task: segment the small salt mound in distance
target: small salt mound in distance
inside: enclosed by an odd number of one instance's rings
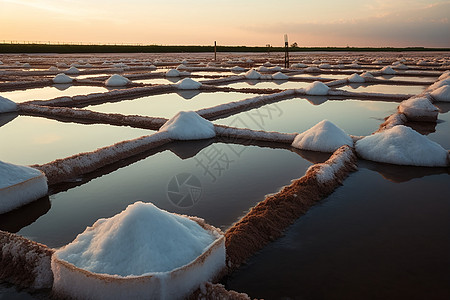
[[[216,238],[194,221],[182,216],[176,215],[160,209],[150,203],[136,202],[120,213],[108,219],[100,219],[82,233],[71,243],[56,252],[57,257],[74,265],[79,268],[96,273],[125,276],[137,276],[150,273],[171,271],[192,261],[201,254]]]
[[[346,67],[353,68],[360,68],[361,66],[357,63],[353,63],[349,65]]]
[[[292,144],[293,147],[300,149],[324,152],[333,152],[337,149],[344,145],[348,145],[353,147],[353,142],[352,138],[341,129],[328,120],[323,120],[311,128],[304,132],[296,136]]]
[[[411,98],[400,103],[399,108],[398,107],[399,112],[404,114],[409,120],[424,121],[436,121],[437,117],[438,117],[439,109],[431,103],[429,99],[424,97]]]
[[[318,67],[322,69],[330,69],[331,67],[331,65],[329,64],[320,64]]]
[[[261,75],[260,73],[253,69],[250,70],[245,73],[245,77],[248,79],[260,79]]]
[[[306,94],[311,95],[327,95],[330,88],[326,85],[323,83],[319,81],[316,81],[306,87],[305,90]]]
[[[50,66],[52,67],[49,67],[48,71],[50,71],[55,72],[53,71],[58,71],[58,68],[54,66]]]
[[[201,83],[194,80],[190,78],[185,78],[176,83],[176,85],[179,89],[188,90],[192,90],[199,89],[202,85]]]
[[[178,70],[174,69],[171,69],[167,71],[165,75],[167,77],[178,77],[180,76],[180,72]]]
[[[268,72],[269,70],[267,67],[261,66],[257,68],[257,71],[262,72]]]
[[[428,89],[429,90],[435,90],[443,86],[450,85],[450,78],[446,78],[441,80],[440,80],[432,84]]]
[[[400,165],[426,166],[433,167],[448,166],[447,158],[448,152],[438,144],[432,141],[410,128],[402,125],[398,125],[386,130],[363,138],[357,141],[355,146],[357,152],[362,158],[375,161]]]
[[[126,86],[130,81],[129,79],[118,74],[115,74],[105,81],[105,85],[107,86],[114,87],[122,86]]]
[[[63,84],[70,83],[74,80],[72,78],[63,73],[59,73],[61,74],[57,74],[53,79],[53,82],[57,84]]]
[[[285,80],[289,79],[289,76],[281,72],[278,72],[272,75],[272,79],[277,80]]]
[[[188,68],[183,64],[179,64],[181,65],[178,65],[176,69],[179,70],[185,70]]]
[[[4,113],[17,111],[18,110],[17,105],[16,103],[4,97],[0,96],[0,113]]]
[[[282,70],[282,68],[280,66],[277,66],[269,68],[270,71],[276,71],[277,72]]]
[[[430,94],[435,101],[442,102],[450,102],[450,85],[444,85],[430,93]]]
[[[371,74],[373,73],[367,72],[365,72],[361,74],[361,77],[366,78],[373,78],[375,77]]]
[[[397,63],[394,67],[393,65],[393,68],[401,70],[407,70],[408,68],[407,66],[401,63],[398,64]]]
[[[356,73],[352,74],[352,75],[348,77],[348,81],[352,83],[360,83],[365,82],[365,79]]]
[[[396,74],[396,71],[391,68],[390,66],[386,66],[381,69],[381,73],[387,75],[392,75]]]
[[[307,65],[302,63],[299,63],[291,65],[292,68],[306,68],[307,66]]]
[[[63,72],[66,74],[78,74],[81,72],[75,67],[73,66],[69,68],[69,69]]]
[[[211,122],[205,119],[200,116],[195,112],[191,111],[181,111],[172,118],[165,123],[159,130],[161,132],[168,132],[171,139],[178,140],[191,140],[206,139],[210,138],[215,137],[215,133],[214,126]]]
[[[312,73],[316,72],[319,73],[321,72],[319,68],[315,67],[308,67],[304,69],[306,73],[307,72],[314,72]]]
[[[234,67],[233,68],[232,66],[231,71],[236,72],[241,72],[245,71],[245,69],[241,67],[237,66]]]
[[[56,66],[59,68],[66,68],[69,66],[65,63],[61,62],[60,63],[56,63]]]
[[[2,214],[15,209],[40,198],[46,195],[48,191],[47,180],[44,174],[39,170],[28,167],[11,164],[0,161],[0,214]]]
[[[268,67],[270,67],[274,65],[268,61],[264,63],[263,66]]]

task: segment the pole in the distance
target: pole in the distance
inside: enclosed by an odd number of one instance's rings
[[[216,62],[217,58],[217,45],[215,40],[214,42],[214,59]]]
[[[284,35],[285,47],[285,55],[284,66],[285,68],[289,68],[289,61],[288,44],[288,38],[287,34]]]

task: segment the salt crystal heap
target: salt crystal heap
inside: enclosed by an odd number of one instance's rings
[[[439,109],[431,103],[429,99],[425,97],[414,97],[409,99],[402,102],[401,103],[398,108],[399,113],[403,113],[410,121],[436,121],[439,113]]]
[[[53,79],[53,83],[58,84],[65,84],[70,83],[74,80],[72,78],[63,73],[59,73],[61,74],[57,74]]]
[[[325,152],[333,152],[342,146],[347,145],[353,147],[353,142],[352,138],[341,129],[328,120],[323,120],[311,128],[304,132],[296,136],[292,144],[292,146],[299,149],[316,151]]]
[[[191,140],[206,139],[210,138],[215,137],[216,133],[215,132],[214,125],[209,121],[205,119],[200,116],[195,112],[191,111],[181,111],[172,118],[165,123],[159,130],[161,132],[167,132],[170,138],[176,140]]]
[[[194,90],[199,89],[202,85],[201,83],[194,80],[190,78],[185,78],[176,83],[176,85],[178,89],[189,90]]]
[[[0,214],[13,210],[40,198],[46,195],[48,191],[47,180],[44,174],[39,170],[25,166],[21,166],[7,163],[0,161]]]
[[[365,159],[380,162],[401,165],[423,166],[434,167],[443,167],[448,166],[448,153],[443,147],[410,128],[402,125],[398,125],[386,130],[363,138],[355,143],[355,147],[358,155]]]
[[[271,79],[278,80],[285,80],[289,79],[289,76],[281,72],[278,72],[276,73],[271,76],[273,78]]]
[[[167,77],[178,77],[182,74],[179,73],[181,72],[175,69],[171,69],[167,71],[165,75]]]
[[[246,72],[244,76],[248,79],[252,80],[256,80],[261,78],[261,74],[255,70],[253,69],[252,69],[247,72]]]
[[[307,95],[327,95],[328,93],[329,87],[323,83],[319,81],[316,81],[312,83],[305,88],[305,91]]]
[[[441,102],[450,102],[450,85],[444,85],[436,89],[430,93],[431,97],[436,101]]]
[[[361,83],[365,82],[365,79],[356,73],[352,74],[352,75],[348,77],[348,81],[352,83]]]
[[[115,74],[105,81],[105,85],[108,86],[113,87],[126,86],[130,81],[129,79],[118,74]]]
[[[81,299],[182,299],[199,287],[201,283],[213,279],[225,266],[225,246],[223,234],[217,229],[204,223],[201,219],[173,214],[158,208],[151,203],[135,202],[120,213],[108,219],[100,219],[82,233],[71,243],[56,251],[52,258],[52,269],[54,276],[53,290],[57,295]]]

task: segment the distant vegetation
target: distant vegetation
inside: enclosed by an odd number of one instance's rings
[[[95,45],[61,44],[26,44],[0,43],[0,53],[180,53],[184,52],[188,53],[199,52],[214,52],[214,46],[175,46],[153,45]],[[323,51],[342,52],[346,51],[359,52],[385,52],[420,51],[450,51],[450,48],[435,48],[413,47],[400,48],[388,47],[375,48],[369,47],[300,47],[295,43],[289,47],[289,52],[312,52]],[[262,46],[253,47],[241,46],[217,46],[217,52],[280,52],[284,51],[284,47]]]

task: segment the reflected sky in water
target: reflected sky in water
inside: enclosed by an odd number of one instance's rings
[[[253,298],[278,299],[286,298],[294,299],[447,299],[450,295],[448,282],[450,263],[450,198],[449,174],[438,168],[427,168],[429,174],[421,168],[408,167],[403,174],[410,178],[401,179],[402,170],[395,172],[395,166],[390,166],[389,173],[396,173],[397,183],[383,178],[383,165],[375,166],[371,163],[359,162],[360,170],[350,175],[332,195],[311,209],[287,230],[286,235],[268,246],[252,258],[228,279],[227,288],[247,293]]]
[[[429,86],[423,86],[419,85],[415,86],[399,85],[372,84],[358,84],[350,84],[346,86],[339,87],[339,89],[354,92],[368,92],[372,93],[395,94],[409,94],[414,95],[419,94],[425,90]]]
[[[245,80],[247,81],[234,82],[223,86],[235,88],[255,88],[268,89],[266,88],[275,89],[297,89],[306,87],[312,83],[308,82],[298,82],[283,80],[263,81],[265,80]]]
[[[296,98],[285,100],[275,103],[266,105],[249,111],[236,114],[223,119],[216,120],[215,123],[237,127],[245,127],[257,130],[274,131],[290,133],[295,132],[303,132],[325,119],[329,120],[349,134],[356,135],[369,135],[378,129],[380,124],[384,122],[384,118],[395,112],[398,103],[391,102],[360,100],[329,100],[325,97],[319,97],[315,96],[308,99]]]
[[[8,123],[0,127],[0,140],[5,141],[0,144],[0,160],[7,162],[18,164],[40,164],[49,162],[59,158],[64,158],[82,152],[92,151],[100,147],[108,146],[121,141],[135,138],[146,135],[152,134],[154,131],[122,126],[116,126],[101,124],[83,125],[85,124],[59,122],[55,120],[38,117],[24,116],[19,116]]]
[[[89,86],[77,86],[65,84],[58,84],[52,86],[39,88],[35,88],[24,90],[20,90],[5,92],[0,92],[0,96],[4,97],[18,103],[34,100],[47,100],[52,99],[57,97],[68,96],[84,95],[92,93],[97,93],[109,91],[105,87]]]
[[[237,101],[257,96],[253,94],[226,92],[205,93],[197,90],[183,90],[176,93],[172,93],[149,96],[127,101],[123,101],[90,106],[87,109],[100,112],[109,113],[119,113],[127,115],[139,115],[170,118],[180,111],[197,110],[214,106],[234,101]]]

